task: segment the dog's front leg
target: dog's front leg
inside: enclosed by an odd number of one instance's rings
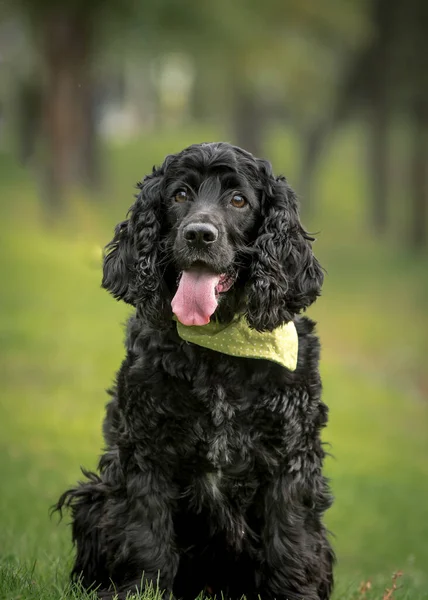
[[[175,545],[173,521],[173,508],[176,495],[171,481],[152,465],[146,468],[129,471],[126,475],[126,490],[118,490],[117,495],[112,495],[107,510],[107,517],[103,525],[106,541],[109,548],[109,570],[114,588],[120,597],[126,597],[127,592],[135,592],[136,588],[143,589],[149,585],[160,588],[168,598],[172,591],[174,579],[178,568],[179,558]]]
[[[266,489],[263,503],[264,521],[261,539],[262,545],[262,575],[259,593],[261,598],[281,600],[329,600],[333,585],[332,567],[334,559],[321,518],[323,510],[329,503],[329,494],[326,482],[320,474],[314,474],[309,481],[304,482],[291,474],[285,473],[277,477]]]

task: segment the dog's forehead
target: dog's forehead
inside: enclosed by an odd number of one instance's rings
[[[191,146],[190,146],[175,156],[166,169],[166,176],[168,180],[176,178],[182,179],[189,177],[196,176],[201,180],[214,176],[219,177],[223,180],[229,180],[232,185],[257,178],[258,172],[257,166],[254,158],[248,153],[225,143],[205,143]]]
[[[238,163],[235,153],[231,147],[227,146],[221,146],[217,144],[200,144],[184,149],[177,157],[177,165],[179,166],[196,169],[202,172],[220,167],[232,170],[236,170]]]

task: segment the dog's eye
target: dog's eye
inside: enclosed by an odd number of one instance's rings
[[[240,194],[234,194],[231,200],[231,204],[235,207],[238,208],[242,208],[247,204],[247,200]]]
[[[176,193],[174,197],[175,202],[181,203],[185,202],[188,198],[188,195],[186,191],[182,189],[177,192]]]

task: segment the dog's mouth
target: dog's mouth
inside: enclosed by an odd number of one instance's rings
[[[220,294],[227,292],[234,283],[234,278],[226,273],[218,274],[210,270],[204,266],[194,265],[188,270],[182,271],[179,281],[176,293],[171,303],[173,312],[181,323],[185,325],[192,325],[201,326],[210,323],[210,318],[217,308]]]

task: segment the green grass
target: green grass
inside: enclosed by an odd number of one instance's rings
[[[123,324],[129,311],[100,289],[100,249],[132,201],[132,184],[165,155],[191,141],[222,137],[211,132],[188,131],[109,148],[106,152],[109,176],[100,195],[89,209],[78,195],[73,200],[66,219],[53,231],[44,229],[32,183],[8,157],[0,157],[0,182],[2,230],[0,241],[0,380],[0,600],[54,600],[86,597],[83,593],[67,590],[67,575],[72,559],[69,526],[49,520],[48,509],[62,491],[79,477],[79,465],[94,468],[102,445],[101,425],[107,389],[123,356]],[[397,600],[421,600],[428,597],[428,416],[426,367],[428,319],[425,306],[428,289],[427,257],[412,257],[401,252],[394,244],[377,242],[365,229],[361,198],[365,196],[358,165],[361,159],[354,132],[341,138],[324,162],[320,180],[319,209],[313,220],[313,229],[322,230],[315,248],[328,272],[323,296],[309,314],[318,320],[323,344],[322,367],[325,400],[330,407],[330,423],[324,435],[335,458],[329,458],[326,466],[337,502],[327,516],[327,525],[335,533],[334,544],[338,556],[336,600],[381,600],[395,570],[404,571],[393,597]],[[270,142],[276,168],[296,173],[291,142],[279,131]],[[370,580],[371,588],[365,595],[359,592],[361,582]]]

